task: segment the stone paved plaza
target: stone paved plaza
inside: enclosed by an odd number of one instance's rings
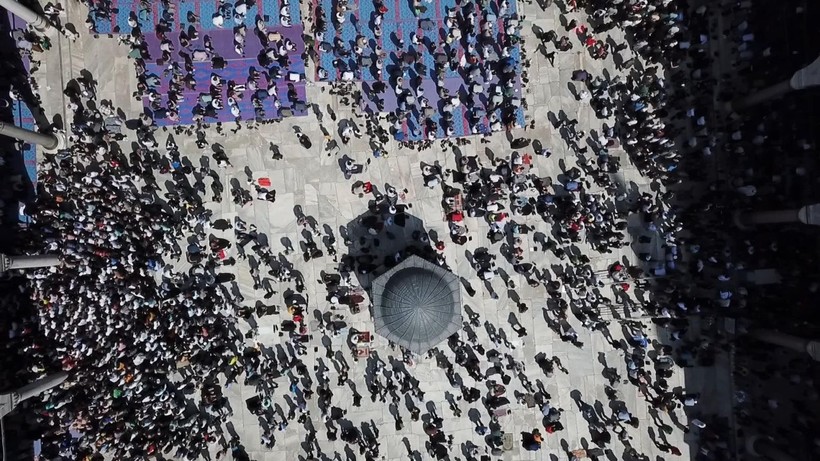
[[[566,459],[567,451],[588,446],[590,433],[574,396],[597,408],[601,402],[608,417],[612,415],[604,389],[603,365],[617,368],[622,377],[627,376],[623,353],[613,348],[598,331],[592,334],[570,315],[569,321],[579,333],[582,349],[562,341],[547,325],[543,308],[546,298],[544,286],[532,288],[502,257],[496,261],[516,287],[509,291],[499,276],[491,284],[499,298],[493,300],[469,263],[468,254],[483,246],[498,254],[499,244],[491,245],[487,238],[487,223],[482,219],[465,218],[472,238],[463,247],[450,243],[442,203],[442,190],[424,187],[420,164],[438,161],[447,168],[455,168],[453,148],[443,149],[439,143],[424,151],[401,149],[392,139],[386,147],[388,157],[372,158],[367,138],[355,139],[330,156],[323,149],[322,126],[335,135],[338,121],[348,119],[364,124],[338,97],[329,94],[330,84],[307,82],[307,101],[315,106],[306,117],[291,118],[253,130],[244,129],[220,135],[211,128],[207,139],[222,144],[234,166],[219,170],[225,189],[222,203],[208,202],[215,219],[240,217],[266,234],[274,253],[284,251],[283,238],[297,244],[301,238],[294,207],[336,232],[339,255],[346,252],[338,231],[367,210],[369,196],[359,197],[350,192],[354,180],[370,181],[383,192],[385,183],[407,191],[401,201],[413,206],[407,211],[447,242],[445,257],[451,269],[477,289],[474,297],[462,291],[464,303],[484,321],[502,328],[513,347],[498,347],[526,364],[526,377],[544,387],[552,397],[552,404],[566,410],[562,419],[565,431],[546,435],[542,450],[530,453],[521,447],[521,432],[543,427],[540,409],[516,402],[514,395],[525,392],[516,378],[508,387],[511,414],[498,418],[505,432],[512,434],[514,443],[503,459]],[[598,120],[590,107],[573,97],[571,71],[583,68],[596,75],[604,68],[616,76],[612,60],[593,61],[576,40],[574,50],[557,53],[553,65],[537,51],[533,28],[563,32],[558,6],[542,7],[521,2],[517,5],[523,16],[524,51],[531,60],[525,92],[527,123],[535,121],[534,129],[512,131],[512,137],[526,136],[539,140],[555,154],[548,158],[535,156],[532,174],[553,178],[575,165],[575,157],[549,122],[549,114],[563,112],[579,121],[579,129],[600,131],[605,120]],[[364,398],[361,407],[353,408],[350,390],[334,388],[333,405],[349,410],[345,418],[357,425],[370,421],[379,428],[383,460],[430,459],[423,445],[427,439],[421,422],[411,422],[403,403],[400,407],[406,426],[397,432],[388,404],[370,401],[365,382],[365,360],[352,361],[345,334],[327,338],[317,327],[316,316],[329,310],[325,287],[316,282],[323,270],[335,271],[336,265],[328,255],[306,263],[297,254],[289,258],[305,279],[310,339],[305,364],[331,368],[327,378],[335,385],[336,371],[325,356],[327,341],[351,364],[350,378]],[[63,37],[55,37],[55,46],[47,53],[39,74],[47,114],[66,114],[62,88],[85,68],[98,80],[98,100],[109,99],[132,120],[140,114],[144,105],[132,96],[136,83],[132,63],[125,57],[129,49],[108,36],[84,36],[72,43]],[[253,387],[241,386],[242,379],[225,390],[234,412],[229,430],[238,433],[252,460],[304,459],[305,430],[294,420],[284,432],[276,432],[277,445],[269,450],[260,445],[259,419],[248,410],[244,401],[258,394]],[[455,418],[446,396],[461,394],[450,385],[434,359],[420,356],[410,370],[444,421],[444,431],[456,437],[451,459],[464,458],[460,448],[468,441],[486,447],[469,416],[470,407],[463,401],[457,402],[463,415]],[[247,260],[239,260],[234,269],[246,305],[278,304],[281,314],[258,317],[258,335],[247,340],[249,347],[258,344],[273,348],[286,341],[274,327],[287,318],[282,295],[292,284],[276,284],[277,294],[266,300],[264,290],[255,290]],[[728,378],[713,369],[694,368],[675,372],[669,387],[685,386],[688,392],[700,392],[703,412],[728,414],[727,384]],[[632,446],[653,460],[677,458],[657,450],[650,434],[659,433],[646,401],[630,383],[615,385],[628,409],[641,420],[638,429],[629,428]],[[257,199],[242,208],[232,202],[229,184],[235,179],[246,188],[249,173],[253,179],[268,178],[277,192],[275,204]],[[489,166],[490,156],[508,157],[513,153],[505,133],[495,133],[485,145],[475,136],[461,150],[464,155],[477,155]],[[635,231],[629,237],[636,241],[622,252],[603,256],[581,245],[597,271],[603,271],[617,259],[635,261],[635,252],[657,252],[661,244],[654,238],[647,244],[637,243]],[[684,414],[682,408],[660,418],[676,430],[667,436],[669,443],[682,449],[684,460],[693,455],[687,443],[697,437],[697,427],[685,435],[681,429],[701,408],[695,407],[696,413]],[[326,440],[323,422],[314,397],[308,405],[325,459],[345,459],[345,442]],[[525,260],[542,268],[565,264],[531,240],[525,244]],[[539,353],[558,357],[570,373],[557,372],[547,379],[533,359]],[[365,308],[358,314],[340,311],[350,330],[373,331],[373,321]],[[191,137],[174,136],[182,153],[198,166],[200,157],[210,157],[210,149],[199,150]],[[621,151],[623,180],[647,191],[650,186]],[[346,181],[339,160],[346,155],[367,166],[363,172]],[[87,11],[77,1],[67,1],[67,21],[81,27]],[[389,364],[389,357],[402,357],[377,335],[372,347],[379,358]],[[623,336],[618,320],[628,313],[618,304],[606,315],[612,318],[609,328],[617,340]],[[549,225],[537,216],[513,218],[549,235]],[[278,379],[277,404],[287,412],[288,379]],[[519,339],[508,322],[512,311],[529,334]],[[625,447],[614,437],[608,459],[621,459]],[[313,140],[313,148],[305,149],[299,143],[293,129],[298,128]],[[481,342],[488,349],[494,347],[484,328],[475,328]],[[643,320],[653,338],[666,339],[647,318]],[[268,146],[276,144],[285,158],[273,160]],[[214,235],[234,241],[233,231],[212,231]],[[531,307],[524,314],[517,313],[515,298]],[[480,402],[476,402],[482,424],[490,419]],[[610,33],[619,43],[624,37],[616,28]],[[302,18],[309,24],[307,5],[302,5]],[[584,23],[583,12],[567,15]],[[177,271],[189,267],[183,258],[177,265]],[[444,343],[439,348],[452,358],[452,353]],[[239,322],[245,332],[252,328],[246,321]],[[336,123],[330,119],[328,107],[337,115]],[[474,382],[461,371],[467,386]],[[608,287],[602,293],[615,300]],[[307,76],[314,75],[308,63]],[[165,141],[161,130],[157,141]],[[485,392],[484,383],[475,386]],[[428,405],[416,402],[424,410]]]

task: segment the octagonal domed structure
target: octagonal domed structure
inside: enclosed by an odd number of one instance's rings
[[[424,353],[460,329],[462,321],[460,283],[457,276],[450,272],[417,256],[411,256],[374,280],[372,285],[373,313],[376,333],[416,353]]]

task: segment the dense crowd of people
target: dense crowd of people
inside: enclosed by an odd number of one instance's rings
[[[317,3],[312,27],[313,39],[318,51],[334,56],[328,68],[318,65],[317,76],[319,80],[350,82],[360,80],[367,82],[363,86],[365,110],[369,113],[387,113],[393,136],[399,140],[433,140],[462,133],[466,135],[502,131],[516,126],[523,102],[520,87],[521,56],[518,47],[520,40],[520,17],[507,1],[481,2],[457,2],[451,6],[444,6],[447,15],[442,22],[423,2],[414,2],[412,20],[418,24],[408,43],[395,32],[382,38],[384,22],[395,22],[394,6],[379,0],[373,2],[374,13],[368,19],[346,0],[331,1],[333,12],[329,14],[321,2]],[[366,21],[366,29],[358,31],[354,42],[348,43],[339,38],[347,21]],[[469,126],[468,131],[455,126],[463,124],[466,115]]]
[[[144,114],[130,131],[112,103],[97,99],[95,79],[87,73],[67,85],[69,148],[44,155],[38,172],[37,201],[25,208],[32,221],[24,251],[61,254],[63,265],[29,272],[26,289],[36,309],[29,313],[17,298],[8,325],[10,343],[25,356],[25,367],[12,379],[19,384],[60,368],[71,373],[66,383],[32,402],[37,431],[48,459],[84,458],[100,451],[121,459],[140,459],[163,453],[184,459],[230,456],[249,460],[242,439],[224,428],[235,411],[222,390],[241,379],[257,393],[246,405],[258,417],[261,443],[270,449],[290,424],[300,425],[307,435],[301,449],[311,458],[327,453],[318,438],[343,441],[369,459],[380,458],[379,425],[350,419],[338,396],[351,392],[354,407],[361,406],[359,371],[372,401],[387,404],[398,432],[407,424],[420,424],[429,437],[424,447],[430,456],[445,459],[459,447],[467,459],[504,452],[512,429],[505,425],[512,398],[538,411],[543,423],[520,440],[524,450],[539,450],[549,435],[563,430],[562,413],[542,384],[527,377],[527,363],[534,363],[547,378],[574,366],[540,352],[529,362],[515,359],[510,331],[520,337],[533,333],[515,317],[533,307],[544,307],[546,325],[563,341],[583,349],[577,325],[602,336],[624,357],[621,365],[602,363],[610,412],[576,390],[570,393],[591,434],[589,456],[602,456],[618,438],[625,459],[650,459],[629,443],[643,428],[616,384],[624,379],[637,389],[650,409],[652,440],[657,450],[678,457],[683,451],[666,437],[674,430],[697,431],[699,459],[728,459],[743,451],[728,420],[701,408],[701,395],[669,386],[671,376],[693,366],[711,366],[722,353],[736,356],[736,424],[768,435],[756,415],[776,412],[781,448],[816,454],[816,439],[791,448],[792,431],[816,426],[816,415],[783,397],[762,395],[788,382],[815,408],[817,369],[804,357],[789,357],[789,367],[768,363],[755,342],[736,341],[721,328],[706,328],[717,317],[735,317],[739,334],[775,322],[789,332],[809,336],[819,332],[804,311],[818,286],[796,261],[806,256],[800,227],[747,233],[734,227],[730,210],[788,206],[815,193],[796,195],[787,178],[808,176],[808,167],[798,162],[784,166],[765,157],[769,152],[810,152],[817,144],[782,112],[717,113],[713,107],[757,88],[716,85],[766,65],[767,80],[775,81],[800,65],[783,43],[764,35],[763,47],[750,31],[763,17],[743,5],[692,5],[668,0],[572,1],[560,5],[566,15],[584,8],[589,25],[569,20],[562,31],[538,31],[539,49],[548,59],[581,45],[595,59],[612,59],[627,77],[576,69],[571,76],[579,104],[591,104],[602,126],[585,126],[561,113],[549,119],[577,159],[554,178],[535,176],[531,165],[550,158],[555,147],[525,135],[512,140],[509,154],[488,152],[487,159],[463,154],[464,139],[402,144],[419,148],[438,145],[455,156],[456,169],[445,169],[439,161],[420,165],[425,186],[440,189],[452,245],[465,245],[476,232],[487,232],[489,244],[466,255],[488,297],[499,298],[492,281],[498,276],[513,294],[516,284],[503,268],[509,266],[533,287],[543,288],[545,306],[530,306],[511,297],[508,325],[495,325],[467,308],[463,330],[428,353],[459,395],[444,393],[454,417],[466,412],[487,446],[456,440],[441,411],[421,389],[410,364],[422,358],[402,348],[385,358],[368,350],[364,333],[351,333],[343,347],[335,347],[331,338],[346,334],[346,316],[368,308],[364,279],[416,255],[449,269],[445,239],[420,229],[400,251],[387,253],[378,249],[411,221],[405,192],[359,179],[368,166],[348,159],[339,163],[355,194],[372,198],[369,209],[338,236],[349,252],[342,255],[332,228],[297,209],[298,244],[287,241],[280,253],[255,224],[216,218],[203,205],[224,195],[218,168],[231,165],[229,153],[212,138],[203,117],[175,136],[196,136],[198,148],[211,154],[194,163],[171,136],[161,136],[155,117]],[[469,1],[448,14],[445,44],[423,43],[436,57],[435,76],[458,68],[477,93],[498,77],[485,111],[514,106],[514,63],[505,61],[502,45],[517,44],[518,20],[501,1],[480,11]],[[407,73],[425,74],[421,60],[409,52],[383,77],[384,56],[357,38],[353,48],[324,39],[330,29],[318,12],[313,22],[315,42],[338,53],[356,53],[356,64],[337,69],[342,74],[375,65],[385,92],[389,84],[399,103],[388,124],[424,107],[420,84],[402,80]],[[266,300],[278,296],[286,307],[280,344],[247,343],[238,323],[241,318],[256,336],[256,318],[282,313],[276,302],[249,306],[235,278],[240,259]],[[318,333],[307,326],[317,306],[305,296],[305,281],[292,259],[334,261],[336,270],[321,272],[330,308],[317,311]],[[275,184],[250,177],[245,185],[235,179],[229,184],[235,204],[276,200]],[[624,149],[630,161],[658,187],[638,192],[617,179],[622,165],[615,149]],[[790,277],[779,287],[744,284],[745,271],[769,263]],[[376,158],[388,155],[383,119],[368,113],[365,124]],[[635,265],[613,259],[604,273],[594,270],[592,258],[631,244],[636,251]],[[265,58],[287,68],[288,40],[256,30],[266,41]],[[623,318],[617,339],[607,314],[624,304],[624,317],[650,318],[665,334],[651,341],[647,323]],[[175,85],[188,86],[169,39],[160,46]],[[526,258],[526,245],[553,253],[555,264],[543,268]],[[160,77],[145,74],[135,96],[157,94]],[[355,107],[361,95],[346,81],[331,88]],[[128,40],[138,67],[146,46],[137,28]],[[364,135],[355,122],[339,120],[342,142]],[[228,82],[228,92],[257,91],[259,71],[245,83]],[[625,27],[631,47],[603,35],[615,26]],[[307,364],[304,357],[313,342],[325,347],[325,356]],[[435,83],[444,106],[466,103]],[[739,43],[728,51],[710,46],[716,34]],[[457,60],[452,43],[459,41],[477,58]],[[212,20],[246,11],[237,4],[219,10]],[[95,2],[91,14],[111,15],[111,2]],[[776,313],[765,304],[781,297],[791,303]],[[338,29],[348,10],[341,2],[334,12]],[[311,148],[309,136],[297,129],[299,144]],[[126,135],[137,140],[130,152],[123,151]],[[335,151],[332,134],[320,155]],[[479,294],[461,273],[468,296]],[[486,45],[496,32],[500,49]],[[226,84],[214,74],[211,87]],[[28,30],[28,43],[42,40]],[[310,412],[315,401],[322,418]],[[538,216],[538,226],[524,223]],[[492,29],[501,20],[505,31]]]
[[[221,2],[211,18],[203,20],[192,10],[181,17],[176,2],[164,0],[158,4],[143,3],[127,17],[129,30],[118,30],[120,42],[130,47],[129,57],[133,59],[138,82],[134,97],[139,101],[144,101],[149,112],[159,123],[171,125],[231,121],[236,123],[235,132],[247,121],[249,127],[276,119],[306,112],[307,107],[304,99],[302,49],[298,32],[289,33],[292,22],[290,5],[286,2],[281,5],[277,21],[257,13],[251,26],[247,26],[249,9],[256,2]],[[110,2],[88,2],[89,10],[88,25],[93,29],[99,20],[118,17]],[[155,8],[160,8],[159,22],[153,25]]]

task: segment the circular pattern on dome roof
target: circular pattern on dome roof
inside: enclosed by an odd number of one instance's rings
[[[456,276],[442,268],[417,257],[412,257],[374,281],[374,317],[377,332],[391,340],[416,352],[426,351],[459,329],[461,323],[460,302],[460,285]]]

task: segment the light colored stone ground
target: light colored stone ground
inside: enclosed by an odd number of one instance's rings
[[[300,240],[293,208],[299,204],[305,213],[336,231],[367,209],[367,199],[353,195],[337,164],[339,156],[346,154],[362,163],[371,155],[365,139],[355,139],[336,156],[328,157],[322,150],[320,123],[312,115],[223,136],[211,133],[208,140],[224,145],[234,167],[220,171],[225,190],[222,203],[208,203],[217,218],[241,217],[267,235],[274,251],[284,250],[279,240],[287,236],[295,244]],[[567,430],[547,437],[542,451],[528,452],[521,448],[519,433],[540,426],[540,410],[513,403],[511,415],[501,419],[502,426],[516,438],[515,448],[503,459],[566,459],[562,442],[570,449],[580,448],[589,437],[587,425],[569,393],[577,389],[587,403],[606,402],[600,356],[626,376],[623,358],[598,333],[590,335],[574,318],[569,319],[585,345],[581,350],[560,340],[546,325],[542,311],[546,292],[529,287],[500,256],[497,263],[512,277],[521,300],[532,308],[517,318],[530,331],[527,337],[512,340],[515,350],[500,349],[527,363],[527,377],[542,381],[554,404],[567,410],[562,421]],[[597,74],[605,67],[616,75],[611,61],[592,61],[576,41],[574,51],[556,54],[555,67],[534,51],[533,24],[547,30],[560,27],[558,10],[554,5],[544,12],[535,4],[521,4],[527,53],[532,58],[527,95],[529,120],[536,120],[536,129],[512,134],[539,139],[555,153],[550,159],[535,158],[535,175],[554,177],[562,171],[559,165],[574,166],[574,157],[547,120],[547,113],[562,110],[579,121],[580,130],[600,130],[602,124],[587,105],[577,102],[567,87],[572,70],[585,68]],[[130,96],[136,84],[132,65],[125,56],[128,50],[109,37],[95,39],[85,36],[73,44],[62,38],[46,57],[41,75],[48,114],[64,113],[61,87],[86,67],[99,81],[99,99],[110,99],[131,118],[141,111],[141,104]],[[389,158],[374,159],[367,170],[353,179],[369,180],[382,189],[384,182],[408,191],[405,201],[414,205],[410,212],[422,220],[426,228],[444,236],[449,235],[441,206],[441,191],[424,188],[419,163],[438,160],[448,168],[454,167],[452,150],[444,152],[438,147],[422,152],[400,149],[393,143],[388,146]],[[355,363],[347,356],[352,368],[350,376],[364,397],[361,408],[352,408],[350,391],[336,390],[332,404],[350,410],[346,417],[356,424],[373,421],[380,428],[381,454],[390,461],[408,458],[403,438],[426,459],[422,423],[412,423],[404,408],[405,429],[398,434],[386,405],[371,402],[364,383],[364,362]],[[465,251],[488,245],[486,222],[467,219],[473,239],[463,247],[447,244],[446,259],[456,273],[468,279],[478,291],[475,297],[464,296],[464,302],[482,318],[504,329],[510,339],[515,337],[506,318],[515,307],[499,277],[492,284],[500,299],[490,300],[465,257]],[[289,460],[304,454],[300,447],[306,432],[294,421],[284,433],[277,433],[277,444],[270,452],[260,445],[258,419],[247,410],[244,401],[256,394],[253,388],[233,384],[226,392],[235,412],[231,420],[253,460]],[[469,440],[484,447],[467,415],[468,407],[461,401],[462,418],[454,418],[444,397],[447,391],[457,394],[433,360],[421,359],[412,371],[445,420],[444,431],[455,436],[456,447]],[[633,386],[621,383],[618,389],[631,412],[641,419],[640,429],[630,429],[633,447],[653,458],[668,456],[654,448],[646,429],[653,426],[644,401]],[[275,203],[259,202],[240,208],[231,202],[230,181],[236,177],[244,187],[247,166],[256,178],[270,177],[278,195]],[[324,287],[315,282],[321,270],[334,268],[332,260],[326,257],[307,263],[291,258],[306,280],[310,319],[314,310],[328,311]],[[234,267],[246,304],[253,305],[258,299],[283,305],[281,294],[287,286],[276,287],[279,293],[270,300],[263,300],[264,291],[255,291],[245,261]],[[705,391],[704,401],[723,386],[711,369],[689,371],[688,389]],[[323,109],[330,105],[341,119],[351,117],[351,112],[319,85],[308,86],[308,100]],[[479,155],[487,165],[486,148],[503,157],[511,153],[503,134],[496,134],[488,145],[474,142],[462,148],[465,155]],[[270,348],[284,341],[272,328],[282,320],[278,314],[258,319],[259,335],[255,339]],[[560,357],[570,374],[557,373],[547,380],[532,359],[539,352]],[[343,453],[344,442],[328,442],[314,397],[310,408],[323,452],[332,458],[334,452]],[[315,330],[304,361],[310,367],[324,356],[321,334]],[[635,259],[632,247],[607,257],[590,252],[595,270],[602,270],[617,257]],[[195,166],[206,152],[200,152],[193,141],[176,136],[177,144]],[[527,245],[526,260],[545,268],[558,262],[551,254],[533,250]],[[645,189],[649,185],[622,153],[623,177]],[[372,322],[367,312],[345,318],[352,328],[372,331]],[[82,29],[85,13],[79,2],[68,0],[69,20]],[[299,145],[292,129],[296,125],[313,139],[314,147],[307,151]],[[380,337],[373,346],[383,360],[395,354]],[[668,439],[690,457],[681,430],[676,430]],[[272,142],[279,145],[285,160],[273,161],[267,147]],[[277,402],[288,411],[281,394],[287,393],[287,378],[280,378]],[[519,219],[544,232],[550,229],[540,219]],[[671,388],[684,385],[684,374],[678,370],[670,381]],[[625,449],[615,440],[611,446],[617,459]],[[621,338],[620,327],[616,321],[609,326],[616,338]],[[484,345],[492,345],[483,329],[476,331]],[[520,390],[515,379],[507,391],[510,397]],[[336,128],[325,114],[327,130],[336,134]],[[334,349],[344,348],[342,338],[333,338]],[[687,418],[679,409],[676,417],[686,425]],[[619,43],[623,35],[615,29],[611,33]],[[333,370],[328,377],[334,384],[336,374]],[[487,414],[482,409],[482,421],[487,424]],[[165,136],[159,131],[157,138],[162,143]],[[222,236],[233,240],[232,231]]]

